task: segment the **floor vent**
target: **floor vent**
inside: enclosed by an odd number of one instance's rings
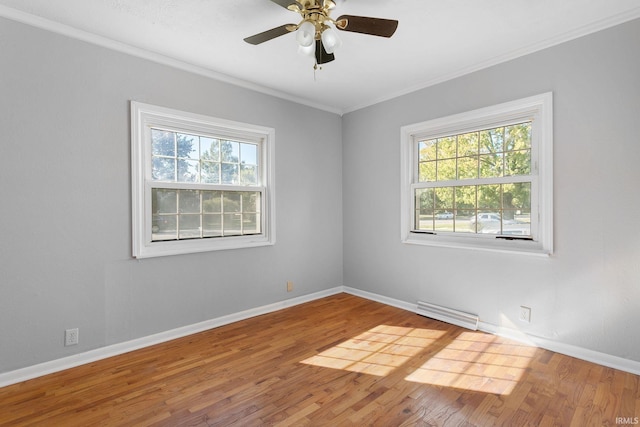
[[[417,313],[424,316],[452,324],[473,330],[477,330],[478,328],[479,317],[476,315],[432,304],[426,302],[418,301],[417,309]]]

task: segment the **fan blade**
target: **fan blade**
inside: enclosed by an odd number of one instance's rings
[[[288,8],[290,5],[294,4],[299,6],[299,4],[297,1],[293,0],[270,0],[273,2],[281,6],[281,7]]]
[[[322,42],[319,40],[317,41],[316,42],[316,51],[315,55],[317,64],[324,64],[333,61],[335,58],[334,54],[331,54],[327,53],[324,47]]]
[[[395,32],[399,22],[396,20],[347,15],[343,15],[338,18],[337,21],[346,20],[346,26],[337,26],[340,30],[346,31],[378,36],[383,37],[391,37]]]
[[[250,44],[257,45],[270,40],[277,37],[287,34],[290,32],[288,28],[295,27],[295,24],[286,24],[279,27],[274,28],[258,34],[245,38],[244,41]]]

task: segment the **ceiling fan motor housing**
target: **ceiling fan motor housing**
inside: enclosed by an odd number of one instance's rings
[[[331,0],[303,0],[292,4],[287,8],[290,10],[299,13],[302,17],[302,22],[296,26],[296,29],[306,22],[312,23],[315,27],[315,39],[320,40],[324,31],[328,28],[330,28],[327,22],[333,23],[339,28],[344,28],[347,24],[346,20],[334,21],[330,16],[330,10],[335,7],[335,3]]]

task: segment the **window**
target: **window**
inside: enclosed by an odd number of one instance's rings
[[[402,149],[402,239],[405,243],[532,253],[551,254],[552,247],[552,94],[548,93],[542,95],[403,127],[401,131]]]
[[[133,255],[138,258],[267,245],[274,243],[274,187],[272,173],[274,138],[273,129],[218,119],[140,103],[131,102],[132,124]]]

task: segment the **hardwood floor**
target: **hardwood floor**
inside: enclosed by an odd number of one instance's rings
[[[0,425],[5,426],[147,426],[324,426],[601,426],[630,425],[640,417],[640,389],[638,376],[478,332],[469,331],[351,295],[340,294],[173,341],[0,389]]]

